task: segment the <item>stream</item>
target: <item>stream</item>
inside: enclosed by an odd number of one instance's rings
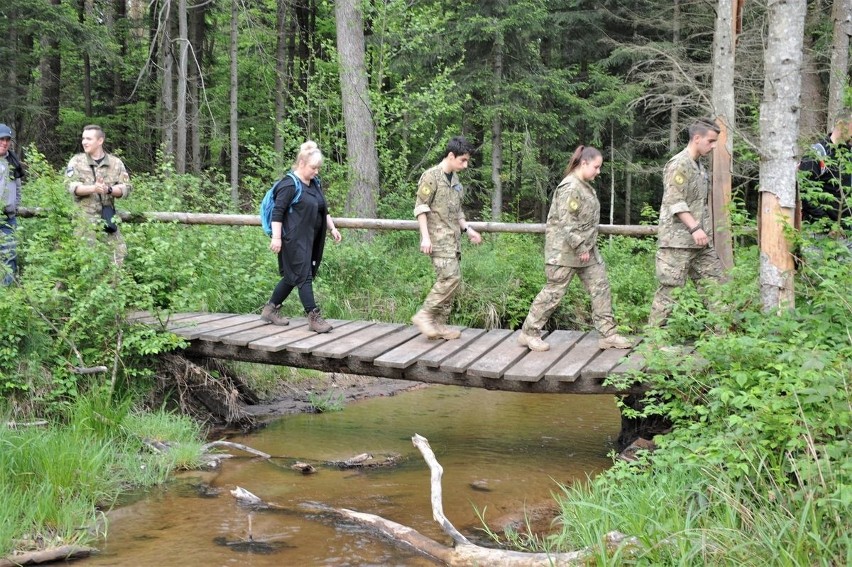
[[[563,484],[582,482],[611,465],[611,453],[619,432],[620,418],[613,396],[508,393],[448,386],[435,386],[348,404],[343,411],[324,414],[302,414],[282,417],[258,432],[228,439],[274,455],[269,461],[244,456],[223,461],[220,470],[183,472],[163,486],[128,499],[107,514],[107,539],[95,544],[102,552],[76,564],[151,566],[186,564],[254,566],[307,565],[351,566],[378,565],[428,566],[435,563],[398,547],[361,528],[339,524],[299,509],[300,502],[313,502],[376,514],[410,527],[446,545],[451,541],[432,518],[430,499],[430,470],[410,439],[416,433],[426,437],[443,469],[443,508],[448,519],[471,540],[487,544],[478,512],[490,523],[509,514],[555,506],[551,495]],[[359,469],[340,469],[326,464],[367,452],[378,462],[389,456],[399,459],[394,466]],[[238,486],[283,509],[260,511],[241,507],[228,492]],[[318,473],[306,476],[289,468],[298,459],[315,465]]]

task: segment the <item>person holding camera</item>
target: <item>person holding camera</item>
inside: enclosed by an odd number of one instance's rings
[[[0,285],[6,286],[12,284],[17,268],[16,241],[14,234],[17,227],[16,217],[21,197],[21,187],[25,172],[19,160],[11,148],[13,136],[13,132],[10,127],[5,124],[0,124],[0,210],[0,254],[0,260],[2,264],[0,271]]]
[[[103,149],[105,138],[104,130],[99,125],[88,125],[83,128],[81,142],[84,152],[75,155],[69,162],[65,172],[65,186],[72,195],[76,204],[80,206],[97,231],[105,234],[108,242],[113,245],[115,263],[121,266],[128,250],[118,227],[113,221],[116,198],[127,198],[132,188],[127,171],[121,159]]]

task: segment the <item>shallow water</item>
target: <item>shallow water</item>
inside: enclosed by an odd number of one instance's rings
[[[429,560],[399,549],[363,529],[338,524],[299,509],[301,503],[314,502],[376,514],[408,526],[443,543],[451,542],[431,517],[429,469],[410,437],[416,433],[426,437],[443,469],[443,503],[445,515],[467,537],[482,539],[477,509],[491,519],[549,502],[558,485],[582,481],[608,466],[621,421],[612,396],[522,394],[440,386],[350,404],[341,413],[288,415],[258,433],[230,439],[274,455],[269,461],[241,457],[224,461],[220,472],[180,474],[174,481],[108,513],[108,538],[100,544],[101,554],[78,564],[147,566],[175,564],[271,566],[286,565],[434,565]],[[401,458],[395,467],[342,471],[323,463],[341,460],[366,452],[379,459],[392,454]],[[238,485],[285,510],[252,511],[238,505],[228,491]],[[316,465],[319,473],[305,476],[288,468],[298,459]]]

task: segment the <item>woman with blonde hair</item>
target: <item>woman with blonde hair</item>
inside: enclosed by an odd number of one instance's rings
[[[593,323],[600,336],[599,345],[600,349],[632,347],[632,342],[617,333],[611,306],[611,294],[604,264],[597,247],[598,227],[600,216],[600,206],[595,191],[588,183],[599,175],[603,160],[600,151],[592,147],[578,146],[572,155],[561,182],[556,189],[546,223],[545,262],[546,283],[533,302],[518,339],[519,344],[535,351],[547,351],[551,346],[541,338],[542,330],[562,299],[574,275],[578,276],[591,297]]]
[[[322,318],[314,297],[312,283],[322,259],[325,241],[325,234],[328,229],[336,242],[340,242],[341,236],[328,212],[328,207],[322,191],[318,175],[324,157],[314,141],[306,141],[301,147],[292,169],[296,179],[287,174],[277,183],[273,191],[275,204],[272,213],[272,233],[269,249],[278,254],[278,267],[281,278],[261,314],[261,319],[275,325],[289,325],[288,319],[280,315],[281,304],[294,289],[298,289],[298,294],[308,319],[309,329],[318,333],[325,333],[332,330],[332,326]],[[297,187],[297,182],[301,187],[301,193]]]

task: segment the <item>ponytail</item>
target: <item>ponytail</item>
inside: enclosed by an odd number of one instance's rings
[[[563,175],[565,177],[574,171],[584,161],[589,162],[597,158],[602,156],[601,152],[597,149],[593,147],[580,145],[575,150],[570,159]]]

